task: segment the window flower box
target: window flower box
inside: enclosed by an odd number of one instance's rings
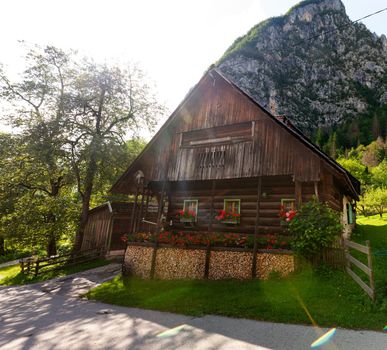
[[[183,208],[184,209],[179,211],[178,215],[180,222],[185,224],[192,223],[193,223],[197,221],[198,201],[199,200],[184,200],[184,204]]]
[[[219,210],[218,215],[214,218],[218,221],[224,224],[235,225],[240,223],[240,199],[225,199],[224,202],[224,208],[223,210]]]
[[[215,218],[218,221],[225,224],[238,224],[240,221],[240,215],[239,213],[231,212],[227,212],[224,210],[220,210],[218,214]]]

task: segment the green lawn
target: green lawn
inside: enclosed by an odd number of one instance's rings
[[[90,262],[81,264],[74,266],[65,267],[59,270],[44,273],[36,277],[28,276],[22,273],[21,272],[19,264],[3,268],[0,269],[0,285],[18,285],[34,283],[47,280],[52,278],[64,276],[74,273],[105,265],[111,262],[109,261],[100,259]]]
[[[374,256],[375,279],[377,284],[378,302],[374,304],[356,283],[344,271],[320,268],[318,271],[307,268],[302,272],[292,275],[285,279],[238,281],[231,280],[223,281],[176,281],[144,280],[132,277],[118,277],[97,287],[88,293],[89,298],[112,304],[172,312],[196,316],[211,314],[289,323],[311,324],[315,322],[320,326],[332,327],[336,326],[350,328],[372,329],[381,331],[387,322],[387,257],[382,254],[387,247],[387,218],[381,220],[376,217],[364,218],[358,218],[359,227],[353,237],[355,241],[362,243],[366,240],[370,240],[373,251],[378,254]]]
[[[377,298],[380,300],[384,299],[386,311],[387,314],[387,214],[385,214],[386,217],[381,218],[377,215],[368,217],[360,216],[357,220],[358,226],[352,237],[353,240],[364,245],[366,240],[370,240],[371,249],[373,256],[373,264],[375,281]],[[366,262],[365,255],[357,253],[356,257]]]
[[[112,304],[172,312],[196,316],[208,314],[213,314],[288,323],[312,324],[312,320],[308,318],[306,309],[318,325],[330,327],[335,326],[382,330],[387,320],[386,313],[380,310],[377,305],[373,305],[356,284],[343,272],[326,270],[322,273],[308,270],[288,278],[263,281],[256,280],[244,281],[177,281],[143,280],[131,277],[124,278],[118,277],[90,291],[87,297]]]

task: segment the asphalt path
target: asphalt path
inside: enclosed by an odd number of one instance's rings
[[[197,318],[169,313],[113,306],[82,299],[78,296],[91,287],[107,279],[109,274],[118,272],[117,267],[105,268],[96,269],[98,273],[79,274],[46,283],[27,286],[0,288],[0,349],[37,349],[41,350],[56,349],[160,349],[164,350],[175,349],[292,349],[309,349],[312,342],[327,330],[299,325],[290,325],[214,316],[206,316]],[[387,333],[379,332],[338,329],[332,340],[320,349],[387,350]]]

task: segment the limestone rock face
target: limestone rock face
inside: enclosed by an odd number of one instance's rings
[[[312,133],[318,127],[338,125],[371,107],[382,105],[387,102],[387,40],[385,35],[378,36],[370,31],[361,23],[354,23],[348,18],[343,3],[339,0],[306,0],[295,6],[284,16],[269,19],[256,25],[244,36],[237,39],[218,62],[218,67],[226,76],[256,99],[269,110],[277,114],[285,114],[299,127],[307,133]]]

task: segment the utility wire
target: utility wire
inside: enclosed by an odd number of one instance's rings
[[[385,11],[387,11],[387,7],[366,15],[353,21],[349,20],[351,21],[347,24],[342,26],[341,27],[326,31],[320,33],[309,37],[298,42],[292,45],[288,46],[288,50],[298,46],[306,43],[307,42],[317,38],[323,35],[332,34],[336,32],[338,32],[347,27],[353,24],[365,19],[381,13]],[[275,52],[277,51],[273,49],[274,50],[270,50],[266,51],[266,53]],[[265,108],[269,105],[265,104],[264,106]],[[239,63],[235,62],[235,66]],[[233,66],[233,64],[230,65]]]
[[[387,11],[387,7],[372,13],[360,18],[353,21],[349,21],[351,22],[338,28],[326,31],[315,35],[300,41],[292,46],[289,47],[291,48],[303,44],[304,42],[312,40],[317,38],[320,36],[327,34],[333,33],[339,31],[340,31],[345,28],[364,19],[371,17],[382,12]]]
[[[290,49],[303,44],[307,42],[317,38],[323,35],[329,34],[340,31],[345,28],[364,19],[369,18],[382,12],[387,11],[387,7],[372,13],[364,16],[353,21],[352,22],[351,19],[349,23],[338,28],[337,28],[319,33],[302,40],[292,45],[288,46],[289,50]],[[269,50],[268,52],[273,51],[274,53],[274,48],[273,50]]]

